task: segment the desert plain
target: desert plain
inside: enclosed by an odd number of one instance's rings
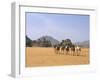
[[[63,54],[56,54],[54,48],[50,47],[46,48],[47,47],[26,47],[25,65],[27,67],[33,67],[48,66],[56,66],[71,65],[80,65],[89,64],[90,63],[89,52],[89,48],[82,48],[81,51],[80,56],[75,56]]]

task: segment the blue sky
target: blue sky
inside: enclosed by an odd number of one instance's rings
[[[66,39],[71,39],[72,42],[79,42],[87,40],[89,40],[89,16],[87,15],[82,15],[66,14],[56,14],[40,13],[28,13],[30,12],[26,13],[26,34],[30,39],[34,40],[46,35],[51,36],[56,39],[60,41]]]

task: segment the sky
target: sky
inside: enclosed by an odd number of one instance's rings
[[[89,17],[90,19],[89,15],[68,14],[58,14],[42,13],[36,13],[26,12],[26,18],[25,16],[26,22],[25,21],[26,25],[26,34],[30,39],[35,40],[43,36],[50,36],[60,41],[64,40],[65,39],[71,39],[72,42],[80,42],[84,41],[89,40],[89,24],[90,26]]]

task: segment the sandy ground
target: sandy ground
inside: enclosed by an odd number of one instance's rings
[[[89,64],[89,49],[87,48],[82,48],[82,50],[80,56],[76,56],[61,54],[56,54],[54,50],[54,48],[49,48],[35,47],[27,47],[26,50],[26,60],[25,58],[26,62],[25,60],[26,64],[26,67],[30,67],[41,66],[54,66],[69,65],[74,65],[85,64]]]

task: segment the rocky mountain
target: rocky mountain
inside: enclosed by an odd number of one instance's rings
[[[44,41],[43,40],[45,39],[51,42],[52,46],[53,45],[59,44],[59,41],[54,38],[50,36],[43,36],[37,39],[38,40]]]
[[[90,46],[89,41],[89,40],[86,41],[74,43],[76,45],[80,45],[78,46],[89,48],[89,44]]]
[[[53,45],[51,46],[61,43],[59,41],[54,38],[50,36],[43,36],[37,39],[38,40],[34,40],[32,41],[27,35],[26,38],[26,46],[30,47],[34,44],[34,46],[38,45],[36,46],[42,46],[49,44]],[[90,47],[89,40],[81,42],[77,42],[72,44],[78,45],[82,47],[89,48]],[[47,42],[43,43],[44,39],[46,41]],[[34,41],[35,41],[36,42],[34,42]],[[42,41],[42,42],[41,43],[41,41]],[[46,43],[47,43],[48,44],[46,44]]]

